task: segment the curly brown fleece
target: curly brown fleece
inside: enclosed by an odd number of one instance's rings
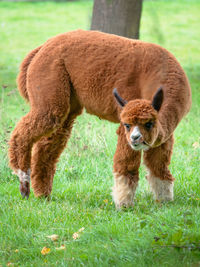
[[[19,90],[23,97],[30,102],[30,112],[19,121],[12,134],[10,141],[9,155],[11,168],[16,172],[21,169],[25,174],[31,168],[31,180],[33,189],[36,196],[47,196],[51,193],[53,178],[56,167],[56,163],[70,136],[73,123],[76,117],[82,113],[83,107],[89,113],[112,122],[121,123],[117,132],[118,136],[117,149],[114,158],[114,173],[117,173],[116,178],[120,175],[124,176],[131,183],[138,180],[138,169],[140,164],[141,152],[133,150],[127,142],[128,136],[123,125],[124,121],[134,124],[138,119],[147,120],[152,119],[156,121],[155,134],[150,135],[143,130],[143,134],[152,141],[150,149],[144,153],[144,162],[156,177],[161,179],[174,180],[168,169],[172,152],[173,138],[173,132],[180,121],[189,110],[191,103],[191,93],[189,83],[183,70],[175,58],[165,49],[157,45],[103,33],[92,31],[77,30],[55,36],[42,45],[29,53],[22,63],[17,81]],[[164,93],[164,99],[160,112],[155,111],[150,104],[157,90],[162,85]],[[124,108],[120,119],[121,108],[117,104],[112,94],[113,88],[117,88],[120,95],[129,102]],[[22,194],[28,197],[28,192],[24,188]],[[137,102],[130,103],[137,98]]]

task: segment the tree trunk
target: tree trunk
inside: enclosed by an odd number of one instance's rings
[[[139,39],[139,34],[140,20],[142,8],[142,0],[94,0],[93,13],[92,19],[91,30],[97,30],[109,33],[111,33],[130,38]]]

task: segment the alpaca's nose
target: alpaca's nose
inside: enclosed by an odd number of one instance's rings
[[[133,131],[130,136],[132,142],[137,142],[142,138],[142,134],[141,134],[138,126],[136,126],[133,130]]]
[[[140,139],[141,135],[142,134],[137,134],[139,135],[135,135],[131,136],[132,141],[136,141]]]

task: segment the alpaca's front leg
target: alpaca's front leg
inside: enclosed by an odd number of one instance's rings
[[[144,162],[147,167],[148,171],[147,179],[149,183],[151,190],[154,195],[155,199],[159,201],[172,201],[173,199],[173,193],[174,179],[171,174],[168,168],[171,158],[173,146],[173,136],[171,136],[167,141],[160,146],[155,148],[149,149],[150,150],[144,152]]]
[[[117,173],[114,173],[114,184],[112,194],[115,205],[117,209],[121,208],[122,207],[126,207],[133,206],[133,201],[135,193],[138,183],[138,179],[133,180],[131,176],[129,176]]]
[[[139,178],[139,174],[138,170],[140,165],[141,152],[133,150],[128,143],[124,133],[124,126],[120,125],[119,129],[117,130],[118,138],[118,142],[116,152],[114,156],[114,185],[112,189],[112,194],[115,205],[118,209],[123,206],[128,207],[133,205],[133,201]]]
[[[162,180],[158,177],[155,177],[150,171],[149,174],[147,177],[148,183],[149,181],[150,188],[153,194],[155,199],[159,201],[172,201],[173,199],[173,190],[174,182],[169,180]]]

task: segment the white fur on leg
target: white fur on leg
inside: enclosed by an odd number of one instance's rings
[[[173,188],[174,184],[173,181],[163,180],[160,179],[160,178],[150,175],[148,175],[147,179],[150,185],[152,191],[156,200],[163,201],[172,201],[173,199]]]
[[[114,173],[115,180],[114,182],[114,186],[112,189],[112,195],[115,205],[117,209],[121,208],[123,206],[128,207],[133,205],[133,199],[135,194],[136,188],[138,184],[137,182],[131,185],[129,184],[129,180],[126,176],[117,174],[118,173]]]
[[[23,172],[22,170],[18,169],[16,173],[18,175],[20,182],[24,183],[25,182],[31,183],[30,182],[30,169],[28,169],[27,173]]]
[[[23,198],[26,197],[28,199],[30,192],[30,174],[31,172],[29,168],[27,172],[23,172],[22,170],[18,169],[19,170],[15,171],[15,174],[18,175],[20,183],[19,190],[20,188],[20,192]]]

